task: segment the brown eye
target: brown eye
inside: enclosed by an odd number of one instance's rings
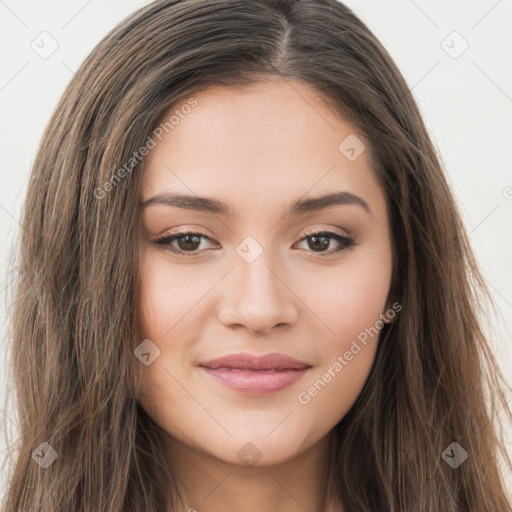
[[[200,244],[201,240],[200,236],[193,234],[187,234],[189,235],[184,235],[174,238],[178,241],[178,245],[181,250],[190,251],[198,250],[197,249]]]
[[[199,249],[202,240],[211,240],[211,238],[199,232],[185,232],[161,237],[154,241],[156,245],[177,255],[183,257],[196,257],[201,250]],[[318,253],[334,254],[348,249],[356,244],[354,238],[344,236],[332,231],[317,231],[308,234],[299,241],[308,241],[308,248],[311,252]],[[338,249],[327,252],[332,242],[333,238],[340,246]],[[173,244],[177,241],[177,247]]]
[[[339,248],[328,253],[331,254],[336,253],[349,248],[356,244],[354,238],[344,236],[335,232],[327,231],[321,231],[306,235],[301,241],[307,240],[310,250],[317,253],[325,253],[331,244],[331,239],[334,239],[340,246]]]
[[[209,240],[211,239],[202,233],[190,232],[186,232],[165,236],[155,240],[155,244],[173,253],[186,257],[195,256],[195,254],[186,254],[189,253],[193,253],[199,249],[202,239]],[[178,244],[178,248],[172,245],[176,240]]]

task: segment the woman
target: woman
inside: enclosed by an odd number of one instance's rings
[[[496,456],[498,452],[511,464],[493,420],[502,408],[509,412],[504,393],[505,384],[481,328],[479,313],[487,294],[451,193],[415,102],[395,64],[366,26],[344,4],[322,0],[284,1],[158,0],[125,19],[91,53],[68,86],[43,136],[26,199],[12,322],[14,378],[19,402],[20,432],[3,509],[55,511],[269,510],[354,511],[503,511],[511,508]]]

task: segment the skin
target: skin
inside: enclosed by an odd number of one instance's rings
[[[322,389],[305,404],[298,399],[344,354],[364,329],[373,326],[392,304],[388,299],[392,270],[392,249],[385,197],[370,167],[369,142],[357,135],[367,148],[352,162],[337,147],[354,129],[326,106],[311,85],[296,81],[277,79],[234,90],[218,85],[193,96],[199,103],[149,152],[145,160],[141,190],[141,202],[165,191],[217,198],[229,203],[236,213],[234,218],[159,204],[146,207],[141,217],[142,237],[138,318],[141,340],[149,338],[161,354],[143,370],[144,380],[140,398],[141,406],[168,435],[169,462],[185,487],[186,509],[210,512],[278,510],[283,511],[324,511],[328,463],[333,428],[351,408],[367,380],[377,349],[378,335],[371,339]],[[257,355],[278,351],[312,365],[308,373],[295,384],[267,396],[248,396],[221,385],[197,367],[199,362],[239,352]],[[371,212],[355,204],[336,205],[318,212],[295,216],[285,215],[290,205],[298,199],[320,196],[335,191],[347,191],[364,198]],[[209,236],[195,244],[173,241],[171,246],[186,253],[182,258],[155,244],[156,237],[188,230]],[[328,236],[322,249],[305,235],[323,229],[354,238],[357,245],[334,254],[343,245]],[[250,264],[235,251],[247,236],[253,237],[263,252]],[[245,464],[238,452],[249,442],[256,448],[245,448],[254,456],[252,465]],[[161,117],[169,119],[171,109]]]

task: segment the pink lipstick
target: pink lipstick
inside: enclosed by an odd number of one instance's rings
[[[304,362],[279,353],[272,353],[258,357],[241,353],[230,355],[198,364],[205,372],[218,382],[236,391],[250,395],[264,395],[274,393],[291,385],[299,380],[312,367]]]

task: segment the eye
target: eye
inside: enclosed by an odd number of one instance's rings
[[[202,240],[211,240],[211,238],[199,232],[184,232],[171,235],[165,235],[155,240],[153,243],[162,249],[167,250],[181,257],[188,258],[193,258],[199,256],[195,251],[198,251]],[[356,244],[355,239],[332,231],[316,231],[306,234],[299,242],[306,241],[312,252],[319,253],[325,253],[327,248],[330,246],[333,239],[341,246],[337,249],[326,254],[332,254],[347,250]],[[177,241],[178,248],[172,245]]]
[[[211,240],[208,236],[198,232],[184,232],[182,233],[160,237],[153,242],[157,245],[175,254],[185,257],[195,257],[195,254],[186,254],[197,250],[202,240],[202,239]],[[178,241],[178,250],[172,245],[174,241]]]
[[[312,233],[307,233],[301,241],[307,241],[307,245],[311,248],[312,252],[321,253],[325,253],[324,249],[328,248],[332,244],[330,239],[334,239],[341,247],[326,254],[334,254],[342,251],[347,250],[356,245],[355,238],[343,235],[336,232],[324,230],[325,231],[315,231]]]

